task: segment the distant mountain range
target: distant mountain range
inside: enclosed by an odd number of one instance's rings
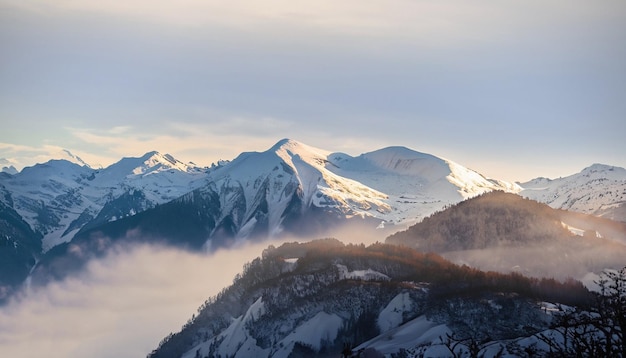
[[[515,193],[549,204],[553,207],[579,211],[625,221],[626,172],[623,168],[595,165],[569,177],[555,180],[536,179],[527,183],[513,183],[489,178],[451,161],[402,147],[389,147],[355,157],[316,148],[285,138],[266,151],[243,153],[233,160],[205,168],[183,163],[169,155],[151,152],[137,158],[125,158],[107,168],[93,169],[67,151],[70,160],[55,160],[25,168],[19,174],[0,173],[0,200],[5,218],[1,234],[5,243],[0,248],[0,257],[15,257],[14,252],[20,251],[19,278],[37,262],[44,277],[57,275],[44,270],[55,258],[65,257],[76,248],[95,254],[118,240],[153,240],[197,250],[227,246],[237,241],[286,236],[317,236],[332,233],[332,229],[349,222],[385,234],[403,229],[463,200],[491,191]],[[10,292],[12,285],[0,274],[0,286]]]
[[[0,247],[0,300],[19,283],[23,281],[34,265],[51,248],[71,240],[79,230],[93,227],[130,216],[170,201],[196,188],[206,184],[204,180],[210,168],[198,168],[180,162],[169,155],[151,152],[137,158],[125,158],[105,169],[94,169],[84,164],[80,158],[73,160],[53,160],[27,168],[16,174],[0,173],[0,233],[3,243]]]
[[[0,174],[0,183],[6,190],[12,201],[12,206],[34,230],[43,235],[43,249],[47,250],[60,243],[68,241],[84,226],[93,226],[122,218],[172,200],[202,185],[208,169],[195,167],[183,163],[166,154],[151,152],[137,158],[124,158],[118,162],[104,169],[92,169],[78,158],[77,162],[83,165],[64,160],[53,160],[27,168],[14,175]]]
[[[562,178],[555,179],[539,178],[519,184],[524,190],[519,194],[534,200],[545,203],[555,208],[590,214],[618,221],[626,222],[626,169],[602,164],[595,164],[584,169],[579,173]]]

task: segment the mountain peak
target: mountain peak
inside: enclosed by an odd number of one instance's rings
[[[273,146],[272,146],[268,152],[276,153],[280,157],[287,162],[291,162],[291,158],[298,156],[302,159],[321,159],[326,160],[331,153],[328,151],[310,146],[292,139],[285,138],[279,141]]]
[[[81,158],[78,156],[72,153],[70,150],[66,149],[62,149],[62,152],[65,154],[63,159],[65,159],[76,164],[90,168],[93,168]]]
[[[308,145],[293,139],[285,138],[280,140],[275,144],[271,147],[269,151],[274,152],[278,152],[282,150],[288,150],[295,153],[302,151],[311,151],[322,152],[327,153],[327,151],[317,148]]]
[[[146,160],[150,158],[155,156],[159,156],[161,155],[159,151],[154,150],[149,152],[148,152],[144,154],[144,155],[139,158],[143,159],[147,159]]]
[[[375,151],[368,154],[379,153],[384,153],[390,155],[394,155],[399,157],[410,158],[436,158],[435,156],[428,154],[416,151],[407,147],[403,146],[390,146]]]
[[[379,167],[390,170],[399,171],[411,171],[416,165],[421,166],[428,162],[432,165],[444,166],[445,164],[444,160],[435,156],[429,154],[418,152],[402,146],[391,146],[393,147],[388,147],[364,154],[362,156]]]
[[[175,168],[184,171],[188,169],[188,165],[180,161],[175,158],[170,154],[163,154],[157,151],[152,151],[147,153],[143,156],[141,158],[145,163],[153,166],[161,164],[165,166]]]
[[[192,172],[195,168],[180,161],[169,154],[162,154],[157,151],[150,151],[139,157],[126,157],[106,168],[106,171],[118,175],[144,176],[154,172],[159,172],[169,170],[173,170],[183,172]]]
[[[586,173],[605,172],[620,171],[618,170],[624,171],[624,168],[617,167],[609,165],[599,163],[595,163],[590,166],[582,170],[581,173]]]
[[[270,150],[275,151],[273,150],[277,150],[283,147],[284,146],[295,146],[299,144],[301,144],[300,143],[292,139],[286,138],[280,139],[277,143],[272,146]]]
[[[13,175],[18,173],[18,170],[12,165],[8,165],[10,166],[5,166],[1,168],[0,172],[5,173],[7,173]]]

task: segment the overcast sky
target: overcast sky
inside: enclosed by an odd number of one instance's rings
[[[492,177],[508,180],[525,180],[538,176],[556,177],[572,174],[595,162],[626,167],[626,1],[513,1],[355,0],[277,1],[135,0],[113,1],[85,0],[0,0],[0,159],[0,165],[25,165],[67,148],[92,164],[105,166],[125,156],[139,156],[153,149],[206,166],[219,159],[231,159],[243,151],[263,151],[285,136],[313,146],[354,155],[396,144],[447,158]]]

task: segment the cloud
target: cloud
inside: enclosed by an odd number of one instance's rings
[[[178,331],[204,301],[231,283],[235,274],[241,271],[243,264],[260,255],[266,244],[243,246],[237,250],[219,251],[212,255],[194,254],[177,250],[152,246],[120,247],[110,253],[103,259],[90,262],[85,272],[79,276],[74,276],[60,282],[54,282],[42,288],[32,288],[20,299],[15,300],[0,309],[0,351],[4,357],[115,357],[142,357],[158,346],[159,341],[172,331]]]
[[[190,28],[194,30],[204,27],[222,27],[243,29],[249,31],[272,31],[289,28],[292,34],[311,32],[338,34],[353,36],[368,36],[378,39],[390,37],[424,41],[434,45],[453,42],[482,41],[492,39],[503,41],[512,33],[567,22],[583,16],[601,17],[607,9],[619,10],[624,8],[619,1],[606,1],[600,6],[596,4],[572,6],[564,1],[531,1],[517,4],[482,1],[475,2],[453,1],[444,2],[399,0],[390,2],[349,0],[339,2],[330,0],[306,1],[272,0],[256,3],[243,0],[224,1],[183,0],[175,2],[164,0],[132,0],[121,2],[104,2],[96,0],[59,0],[52,2],[48,0],[9,0],[4,2],[14,7],[33,12],[46,13],[53,12],[83,14],[97,14],[101,16],[171,26]],[[289,32],[281,35],[289,37]]]
[[[241,272],[244,264],[261,255],[262,251],[270,245],[279,246],[284,242],[306,241],[302,239],[287,238],[279,240],[250,243],[244,242],[230,249],[221,249],[211,254],[193,253],[176,249],[150,245],[123,245],[112,248],[104,258],[90,261],[82,273],[42,287],[31,287],[0,309],[0,355],[8,357],[34,358],[43,356],[53,358],[143,357],[158,346],[159,341],[170,333],[178,331],[204,301],[231,284],[235,275]],[[387,233],[362,229],[360,225],[342,228],[329,237],[348,238],[346,242],[370,244],[377,241],[382,241]]]

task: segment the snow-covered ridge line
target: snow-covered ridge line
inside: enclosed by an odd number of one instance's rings
[[[404,147],[389,147],[355,157],[342,153],[334,153],[289,139],[283,139],[266,151],[242,153],[231,162],[212,171],[207,178],[208,185],[200,189],[205,197],[219,197],[221,215],[216,218],[218,230],[234,231],[235,237],[246,237],[262,226],[269,236],[281,235],[285,229],[285,223],[295,216],[307,214],[318,209],[342,219],[359,218],[376,221],[373,227],[401,227],[420,220],[436,211],[470,197],[493,190],[518,191],[517,185],[489,179],[460,165],[429,154],[420,153]]]
[[[44,252],[61,243],[68,241],[85,225],[95,220],[102,223],[133,215],[137,213],[172,200],[204,184],[207,169],[184,164],[168,154],[163,155],[155,151],[147,153],[140,157],[127,157],[103,169],[94,169],[67,150],[66,155],[74,158],[74,162],[63,159],[58,160],[54,159],[42,164],[24,168],[21,172],[1,177],[0,182],[10,194],[14,208],[34,230],[43,233],[43,246]]]
[[[48,249],[71,238],[85,224],[94,220],[101,223],[125,217],[178,198],[196,189],[219,199],[219,215],[212,219],[225,224],[228,234],[243,239],[262,231],[271,236],[281,235],[290,219],[298,215],[303,218],[312,211],[331,213],[340,219],[361,218],[373,221],[373,227],[388,230],[403,229],[448,206],[492,190],[517,193],[559,208],[626,220],[626,169],[596,164],[570,177],[552,180],[540,179],[521,184],[492,179],[450,160],[398,146],[385,148],[355,156],[320,149],[289,139],[283,139],[266,151],[242,153],[236,159],[206,168],[184,163],[170,155],[152,151],[140,157],[127,157],[103,169],[96,169],[63,160],[55,160],[29,167],[14,175],[2,174],[0,180],[14,199],[16,210],[35,230],[44,233],[44,247]],[[68,151],[64,155],[80,163],[86,164]]]
[[[551,179],[541,177],[519,184],[523,189],[520,195],[549,205],[554,208],[586,213],[607,218],[613,220],[626,222],[626,169],[602,164],[593,164],[580,172],[563,178]]]

